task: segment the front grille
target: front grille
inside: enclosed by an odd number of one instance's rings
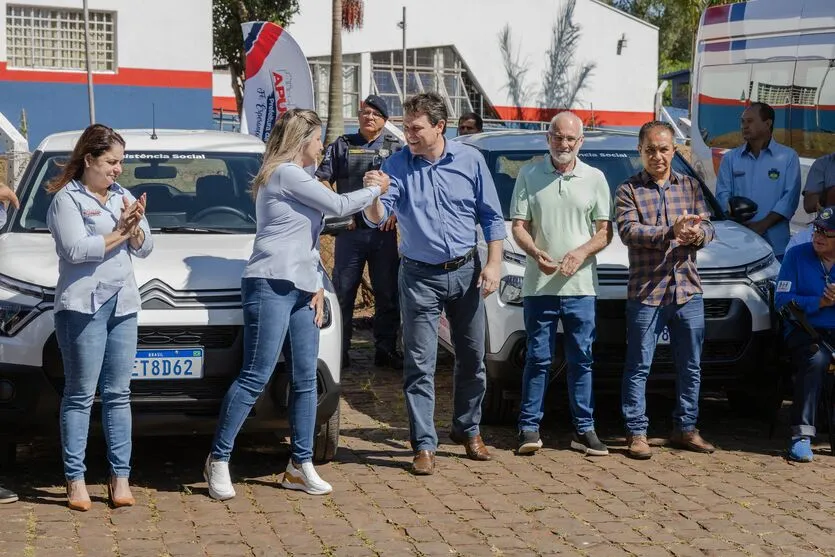
[[[737,341],[712,341],[704,343],[701,356],[701,362],[732,360],[740,357],[745,347],[745,343]],[[615,363],[623,365],[627,348],[626,344],[596,342],[593,347],[594,364],[609,365]],[[671,345],[657,345],[652,364],[673,364],[673,355]]]
[[[178,327],[144,326],[139,328],[138,335],[138,347],[159,346],[179,346],[202,347],[209,349],[223,349],[232,347],[241,331],[239,326],[210,326]]]
[[[199,379],[175,380],[136,380],[131,382],[130,390],[132,398],[138,399],[147,398],[180,398],[198,400],[222,400],[236,376],[228,376],[224,377],[206,377]]]
[[[596,303],[596,315],[598,319],[623,319],[626,315],[626,301],[622,300],[598,300]],[[730,312],[733,301],[732,299],[716,299],[710,298],[703,300],[705,316],[706,319],[724,319]]]
[[[706,319],[720,319],[726,317],[730,311],[732,300],[728,299],[704,299],[704,310]]]

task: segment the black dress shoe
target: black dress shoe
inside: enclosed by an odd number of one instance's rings
[[[376,349],[375,358],[374,362],[377,367],[388,367],[392,369],[399,370],[403,370],[403,356],[395,350],[391,351],[380,349]]]

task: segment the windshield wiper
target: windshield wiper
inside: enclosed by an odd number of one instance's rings
[[[164,233],[181,232],[203,234],[232,234],[245,233],[243,232],[226,229],[221,229],[184,226],[178,226],[174,227],[159,227],[151,228],[152,232],[162,232]]]

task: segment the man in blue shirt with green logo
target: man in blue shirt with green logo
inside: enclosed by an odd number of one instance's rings
[[[790,236],[789,223],[799,204],[801,185],[799,158],[794,150],[778,143],[773,138],[775,114],[774,109],[765,103],[753,102],[743,113],[741,119],[742,134],[746,143],[725,153],[720,166],[716,184],[716,198],[724,211],[728,211],[730,198],[734,196],[748,197],[758,205],[758,211],[754,218],[743,224],[768,241],[778,259],[782,259]]]

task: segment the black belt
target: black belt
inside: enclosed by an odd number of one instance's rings
[[[423,262],[408,258],[409,261],[421,266],[432,268],[447,270],[456,270],[472,260],[476,252],[476,247],[473,247],[469,252],[462,256],[443,263],[433,264]]]

